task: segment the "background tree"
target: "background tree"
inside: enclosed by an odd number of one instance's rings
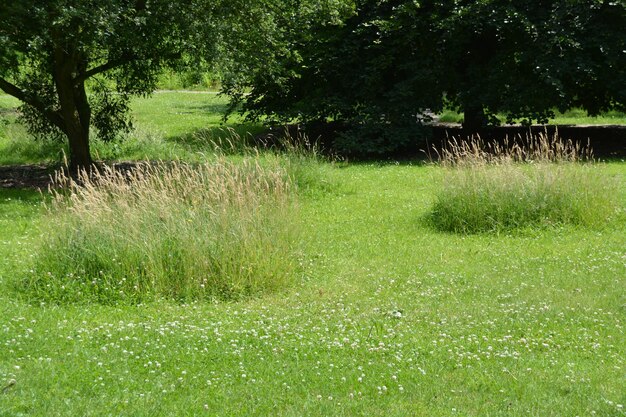
[[[70,163],[73,168],[88,166],[91,162],[89,147],[90,127],[95,127],[102,139],[110,139],[118,133],[129,129],[128,106],[131,95],[146,95],[154,90],[157,77],[164,66],[177,64],[183,56],[210,56],[215,46],[217,25],[212,24],[222,7],[216,2],[153,0],[22,0],[13,2],[0,2],[0,89],[22,101],[21,114],[30,130],[35,134],[65,136],[69,142]]]
[[[613,108],[623,108],[626,98],[624,94],[626,61],[626,17],[624,3],[605,0],[557,0],[553,1],[467,0],[358,0],[352,13],[340,20],[315,22],[302,31],[288,39],[290,54],[288,59],[278,56],[272,72],[254,73],[241,85],[252,92],[238,97],[244,101],[243,110],[252,118],[268,117],[278,121],[341,121],[349,128],[334,141],[338,151],[354,154],[381,154],[403,149],[412,144],[421,136],[420,122],[429,114],[450,107],[464,112],[466,129],[475,131],[489,124],[496,125],[502,122],[496,114],[504,113],[507,122],[547,122],[555,107],[564,110],[578,105],[593,114]]]
[[[243,112],[251,112],[250,117],[255,118],[261,114],[255,110],[262,108],[252,103],[275,101],[277,106],[284,101],[281,93],[287,94],[288,84],[295,78],[299,78],[306,58],[300,56],[318,43],[318,39],[324,36],[326,29],[341,25],[343,20],[354,12],[354,0],[265,0],[260,7],[248,7],[247,19],[239,19],[236,24],[224,29],[224,47],[230,52],[222,64],[224,73],[223,92],[231,97],[231,111],[241,104],[245,105]],[[257,27],[256,31],[248,29],[251,25]],[[293,99],[288,99],[288,103],[293,103]]]
[[[626,62],[626,9],[623,2],[589,0],[565,1],[524,1],[485,0],[459,2],[447,13],[441,8],[434,32],[439,40],[436,45],[446,72],[445,92],[450,106],[464,112],[464,126],[473,132],[488,124],[501,124],[496,113],[505,113],[507,122],[520,121],[525,124],[536,122],[547,123],[555,108],[564,111],[573,107],[582,107],[592,115],[614,108],[624,108],[626,97],[624,93]]]

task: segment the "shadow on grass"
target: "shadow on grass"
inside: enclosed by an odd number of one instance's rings
[[[164,139],[166,142],[179,146],[185,150],[191,152],[214,152],[216,147],[220,147],[222,151],[228,151],[219,145],[227,144],[230,150],[243,149],[254,144],[254,138],[266,130],[262,125],[225,125],[198,129],[192,132],[181,135],[170,136]]]
[[[10,121],[14,120],[18,115],[17,109],[13,107],[0,107],[0,117],[5,117],[8,119],[10,116]]]
[[[184,114],[214,114],[221,115],[225,114],[228,108],[228,103],[206,103],[208,104],[196,105],[187,105],[177,106],[176,108],[182,110],[177,113]]]
[[[19,164],[21,165],[0,166],[0,189],[26,189],[37,190],[39,189],[46,190],[51,182],[51,177],[59,166],[58,164]]]

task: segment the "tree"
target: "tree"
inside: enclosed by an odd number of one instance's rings
[[[509,0],[358,0],[353,14],[331,23],[317,22],[310,26],[310,35],[300,32],[289,40],[290,59],[278,59],[273,72],[253,73],[243,85],[252,92],[243,97],[243,110],[252,118],[268,117],[280,121],[342,121],[350,127],[334,143],[340,151],[357,154],[377,154],[391,152],[411,145],[420,134],[420,122],[428,117],[428,110],[436,112],[448,106],[465,112],[464,127],[474,132],[488,124],[496,125],[502,122],[496,114],[505,113],[507,122],[547,122],[555,107],[562,110],[575,106],[583,107],[593,114],[613,108],[623,108],[626,103],[624,88],[626,84],[626,15],[624,3],[606,0],[513,1]]]
[[[354,13],[354,0],[265,0],[262,7],[252,9],[253,15],[250,19],[258,28],[257,32],[231,26],[225,41],[226,48],[231,52],[225,65],[225,75],[223,81],[223,92],[231,97],[231,111],[244,104],[243,113],[250,112],[249,116],[254,119],[261,115],[255,110],[261,108],[251,104],[259,101],[276,100],[278,104],[282,103],[284,97],[280,97],[280,91],[287,93],[288,85],[294,78],[299,78],[304,60],[301,54],[330,28],[342,24],[342,20]],[[293,103],[291,98],[286,102]]]
[[[438,39],[437,52],[442,58],[447,80],[444,89],[450,105],[464,112],[466,128],[474,132],[487,124],[500,124],[497,113],[505,113],[507,122],[520,121],[528,125],[534,121],[545,123],[554,116],[553,108],[564,110],[574,107],[582,107],[592,115],[613,108],[624,108],[626,101],[624,86],[626,82],[626,9],[624,3],[604,0],[574,0],[533,1],[483,0],[455,2],[449,13],[439,8],[439,18],[434,26]]]
[[[73,169],[89,166],[92,162],[89,147],[90,127],[94,127],[104,139],[111,139],[117,132],[129,129],[128,105],[131,95],[146,95],[154,90],[157,77],[164,65],[175,65],[184,56],[210,56],[215,44],[217,25],[212,24],[211,19],[222,5],[191,0],[108,0],[104,1],[82,0],[21,0],[0,2],[0,89],[22,101],[21,113],[31,131],[37,134],[66,136],[69,144],[70,164]]]

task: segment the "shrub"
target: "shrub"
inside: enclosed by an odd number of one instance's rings
[[[285,170],[277,163],[265,162],[262,166],[256,158],[247,157],[238,162],[231,162],[220,156],[215,161],[194,166],[182,163],[144,163],[126,171],[104,168],[98,173],[80,176],[77,182],[60,175],[56,182],[67,183],[64,191],[55,192],[49,208],[49,219],[34,268],[24,283],[29,293],[37,298],[57,302],[94,301],[105,303],[124,302],[139,302],[156,298],[167,298],[179,300],[210,299],[232,300],[260,292],[277,290],[288,284],[294,273],[294,244],[297,231],[294,225],[295,206],[291,191],[291,182]]]
[[[568,224],[594,227],[605,223],[619,213],[618,180],[604,176],[593,161],[590,149],[561,140],[556,136],[541,135],[521,143],[486,144],[478,138],[468,142],[451,141],[441,152],[441,162],[444,172],[444,180],[439,190],[431,215],[432,222],[437,229],[444,231],[467,233],[507,231],[518,228],[541,228]]]

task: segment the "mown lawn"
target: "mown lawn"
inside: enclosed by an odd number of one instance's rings
[[[425,164],[338,164],[324,164],[318,173],[328,185],[301,194],[299,205],[303,244],[297,283],[282,292],[237,302],[179,304],[168,300],[135,306],[71,305],[42,305],[13,290],[13,284],[30,267],[42,217],[41,196],[33,192],[0,190],[0,416],[202,415],[535,416],[620,416],[625,414],[626,228],[623,220],[595,230],[569,227],[504,234],[459,235],[436,232],[425,220],[441,180],[442,169]],[[626,178],[624,162],[598,165],[606,176]],[[146,102],[137,106],[138,116],[149,112]],[[172,124],[185,124],[183,115]]]

